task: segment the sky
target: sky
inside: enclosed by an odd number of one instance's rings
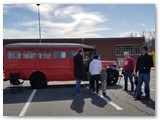
[[[155,4],[53,4],[55,3],[49,4],[43,4],[41,3],[39,7],[40,12],[40,18],[41,38],[95,38],[118,37],[128,37],[132,33],[138,33],[137,36],[141,36],[138,34],[143,30],[147,32],[151,31],[155,31]],[[39,38],[39,31],[38,10],[38,6],[35,4],[3,4],[3,38],[6,39],[15,38],[13,39],[20,38]]]
[[[40,8],[42,36],[42,38],[49,38],[82,37],[120,37],[126,36],[131,32],[138,32],[142,30],[148,31],[156,29],[156,71],[160,71],[160,67],[157,67],[160,65],[159,58],[160,54],[159,47],[159,31],[160,25],[158,20],[160,20],[160,0],[111,0],[80,0],[83,4],[47,4],[41,4]],[[34,0],[30,1],[26,0],[1,0],[0,3],[1,20],[0,24],[1,28],[0,31],[3,31],[3,35],[0,33],[1,38],[0,43],[1,47],[0,57],[3,58],[3,38],[39,38],[38,27],[38,21],[37,6],[34,4],[23,4],[25,3],[32,2],[36,3],[40,1],[44,3],[50,0]],[[159,82],[157,80],[156,89],[156,109],[156,117],[152,118],[159,120],[160,116],[159,112],[160,104],[158,104],[160,98],[159,93]],[[3,107],[1,107],[0,112],[1,117],[0,118],[9,120],[14,119],[18,118],[8,117],[7,118],[3,116]],[[75,0],[54,0],[55,3],[65,3],[65,1],[73,1],[69,3],[75,3]],[[1,93],[0,100],[3,104],[3,89],[0,89]],[[39,120],[44,118],[42,117],[38,117],[30,118],[29,119]],[[156,72],[156,78],[158,80],[160,79],[160,74],[157,74],[159,72]],[[3,73],[3,67],[0,68],[0,73]],[[116,118],[121,120],[125,118],[122,117],[118,117]],[[0,64],[3,64],[3,59],[0,59]],[[94,3],[94,5],[85,4],[83,3]],[[3,81],[1,81],[1,88],[3,88]],[[145,120],[145,117],[141,117],[140,119]],[[0,74],[1,79],[4,74]],[[112,118],[106,118],[109,120],[114,119]],[[96,3],[104,3],[103,5]],[[121,3],[119,4],[113,4],[111,3]],[[134,3],[139,3],[136,5],[132,4]],[[128,3],[132,3],[125,5],[122,5]],[[104,119],[102,117],[98,119]],[[77,0],[76,2],[81,3]],[[47,120],[50,118],[46,118]],[[21,4],[14,4],[19,3]]]

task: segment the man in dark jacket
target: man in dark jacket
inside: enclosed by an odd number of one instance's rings
[[[75,94],[78,94],[76,95],[80,94],[80,89],[81,81],[84,77],[84,72],[83,57],[83,49],[79,49],[78,52],[74,57],[74,76],[78,79],[76,81],[76,85]]]
[[[150,99],[150,70],[152,66],[153,68],[153,61],[151,57],[151,55],[150,57],[147,53],[147,48],[146,46],[142,46],[141,51],[141,56],[139,56],[137,60],[136,67],[134,75],[137,76],[137,72],[139,72],[138,79],[138,84],[136,90],[136,95],[137,93],[136,99],[138,99],[139,100],[141,96],[141,88],[143,81],[145,85],[145,94],[146,94],[144,98],[143,99],[145,100]]]

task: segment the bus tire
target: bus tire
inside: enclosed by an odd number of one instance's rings
[[[35,72],[37,73],[33,73],[30,78],[30,83],[32,87],[32,88],[37,89],[45,88],[47,85],[47,83],[46,78],[44,74],[40,72]]]
[[[116,85],[116,84],[118,81],[118,75],[115,71],[111,70],[107,72],[107,85],[112,86]]]

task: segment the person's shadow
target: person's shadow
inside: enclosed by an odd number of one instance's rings
[[[83,108],[85,103],[83,95],[78,95],[80,96],[74,96],[72,103],[70,107],[70,108],[78,113],[82,113],[83,112]]]
[[[99,107],[105,107],[106,104],[107,106],[107,102],[103,99],[99,97],[101,96],[95,95],[94,95],[90,98],[92,99],[91,103]],[[103,96],[106,97],[108,96]]]

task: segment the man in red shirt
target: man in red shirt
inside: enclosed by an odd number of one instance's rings
[[[132,76],[134,69],[134,62],[133,58],[130,57],[129,52],[125,52],[124,55],[125,59],[124,57],[123,66],[122,72],[124,76],[124,81],[125,79],[124,83],[125,81],[124,88],[123,90],[126,91],[128,90],[128,77],[130,79],[131,87],[131,91],[134,91],[134,89],[133,76]]]

